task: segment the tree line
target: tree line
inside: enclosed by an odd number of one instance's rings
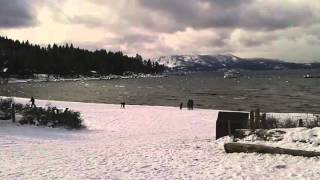
[[[165,67],[149,60],[144,60],[141,55],[138,54],[134,57],[125,56],[121,51],[115,52],[107,51],[103,49],[99,50],[91,51],[77,47],[76,48],[71,44],[59,45],[55,44],[42,47],[39,45],[29,43],[29,41],[19,41],[0,36],[0,68],[5,69],[7,69],[7,73],[11,75],[51,74],[66,76],[69,75],[89,75],[94,71],[101,75],[105,75],[112,74],[121,75],[129,71],[135,73],[160,73],[164,71]]]

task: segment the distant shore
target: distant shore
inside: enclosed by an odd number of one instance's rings
[[[146,78],[159,78],[166,77],[166,75],[155,74],[142,74],[122,75],[113,75],[93,76],[85,76],[81,75],[72,77],[68,77],[51,75],[43,74],[36,74],[31,77],[23,78],[19,77],[15,77],[13,76],[8,78],[8,83],[23,83],[42,82],[54,82],[73,81],[81,81],[100,80],[106,80],[123,79],[127,79]]]

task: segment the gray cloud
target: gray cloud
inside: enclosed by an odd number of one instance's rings
[[[31,4],[34,1],[20,0],[0,0],[0,28],[8,28],[25,27],[32,26],[36,24],[36,17],[35,19],[33,8]]]
[[[255,39],[251,38],[253,39],[249,38],[251,39],[242,39],[241,38],[240,43],[243,45],[247,47],[256,47],[264,45],[268,45],[269,44],[274,40],[277,40],[275,39],[263,38],[259,39]]]
[[[128,34],[124,36],[123,36],[117,40],[120,43],[138,44],[140,44],[142,42],[149,43],[155,41],[156,37],[156,36],[149,35],[137,34]]]
[[[144,7],[156,12],[162,12],[162,16],[158,18],[166,18],[170,19],[177,24],[177,27],[210,28],[238,28],[260,30],[274,30],[310,24],[315,20],[315,14],[312,10],[311,7],[302,3],[297,4],[288,2],[279,1],[279,2],[244,0],[230,1],[232,0],[160,0],[139,0],[140,4]]]

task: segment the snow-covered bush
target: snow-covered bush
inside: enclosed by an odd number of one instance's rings
[[[320,127],[320,115],[315,115],[315,118],[312,120],[307,121],[306,124],[307,124],[306,127],[309,128]]]
[[[280,126],[280,127],[285,128],[293,128],[298,127],[298,122],[293,120],[293,119],[288,118],[284,120],[285,121],[279,122]]]
[[[283,128],[293,128],[298,127],[298,121],[296,121],[292,119],[288,118],[284,119],[280,119],[282,120],[273,117],[271,118],[267,118],[266,122],[268,127],[268,129]]]
[[[298,117],[298,118],[293,116],[291,117],[278,117],[280,118],[271,117],[267,118],[266,122],[267,122],[268,129],[281,128],[288,128],[305,127],[309,128],[320,127],[320,115],[314,114],[311,115],[311,116],[303,118]]]
[[[272,117],[273,118],[267,118],[266,123],[266,124],[269,130],[270,129],[278,128],[278,120],[277,119]]]
[[[63,126],[72,129],[80,129],[84,127],[82,123],[84,121],[81,118],[80,113],[78,112],[73,111],[69,110],[67,110],[62,113],[60,113],[54,114],[54,122],[53,126]]]
[[[0,120],[7,120],[11,118],[11,105],[13,101],[11,98],[6,98],[8,99],[0,99]]]
[[[269,141],[279,141],[283,140],[284,136],[285,133],[287,132],[279,129],[257,129],[254,131],[253,131],[246,129],[238,129],[240,130],[236,130],[235,136],[236,140],[240,140],[240,139],[252,141],[252,140]]]
[[[30,124],[39,126],[60,127],[64,127],[68,129],[79,129],[84,128],[83,121],[81,117],[79,112],[72,111],[67,109],[63,111],[54,107],[43,108],[41,107],[32,108],[30,107],[26,107],[23,111],[23,118],[18,122],[22,125],[26,124]]]
[[[21,113],[23,111],[24,107],[24,105],[20,103],[16,103],[14,104],[15,106],[15,111]]]
[[[15,106],[15,110],[17,111],[21,111],[23,108],[24,107],[23,104],[19,103],[15,103],[13,99],[11,98],[0,98],[0,110],[3,111],[8,111],[8,113],[11,109],[11,106],[13,102]]]

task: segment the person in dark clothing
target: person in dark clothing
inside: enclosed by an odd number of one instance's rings
[[[121,108],[125,108],[125,102],[121,102]]]
[[[32,96],[30,100],[31,104],[31,107],[36,107],[35,102],[34,96],[33,98]]]
[[[189,109],[193,110],[194,104],[193,100],[191,98],[191,103],[190,104],[191,108]]]
[[[187,103],[188,110],[193,110],[194,103],[192,99],[189,99]]]
[[[183,103],[181,101],[179,108],[180,106],[180,110],[182,110],[183,106]]]

